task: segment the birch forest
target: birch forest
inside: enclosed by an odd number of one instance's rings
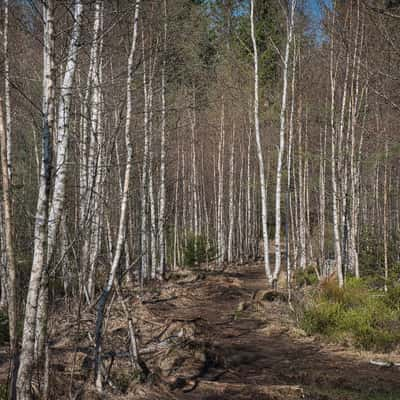
[[[316,400],[400,400],[400,0],[1,0],[0,7],[0,400],[88,399],[209,400],[215,399]]]

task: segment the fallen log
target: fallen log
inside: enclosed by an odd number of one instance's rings
[[[237,395],[240,400],[240,395],[248,395],[257,396],[257,399],[270,400],[299,400],[304,398],[304,391],[300,386],[294,385],[261,385],[237,383],[232,383],[213,381],[207,381],[199,380],[198,382],[190,384],[192,382],[187,382],[188,387],[185,391],[195,390],[209,392],[220,395],[226,395],[235,396]]]

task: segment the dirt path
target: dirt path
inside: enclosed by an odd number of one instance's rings
[[[262,265],[244,266],[232,268],[222,274],[207,274],[205,279],[185,285],[190,294],[186,299],[156,304],[153,311],[163,318],[170,317],[196,321],[197,328],[196,340],[207,344],[214,357],[200,376],[192,380],[181,389],[171,390],[168,396],[175,399],[209,400],[214,399],[286,399],[328,399],[400,399],[400,369],[395,367],[385,368],[372,365],[368,362],[371,355],[358,353],[338,346],[324,344],[314,338],[308,338],[295,328],[288,314],[288,306],[283,302],[279,301],[256,303],[253,294],[266,288]]]

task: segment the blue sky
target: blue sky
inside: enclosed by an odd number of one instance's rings
[[[308,0],[308,7],[310,11],[310,12],[316,19],[320,19],[321,17],[321,11],[320,4],[319,0]]]
[[[306,7],[311,18],[312,24],[313,25],[312,30],[315,35],[320,39],[322,34],[320,23],[323,16],[323,7],[325,6],[330,7],[332,3],[331,0],[306,0]]]

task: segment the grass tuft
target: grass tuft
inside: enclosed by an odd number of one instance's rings
[[[400,287],[393,287],[387,293],[377,290],[370,289],[363,280],[350,279],[344,289],[340,289],[334,281],[326,282],[316,291],[306,305],[300,323],[301,327],[309,334],[317,334],[325,336],[334,341],[350,343],[361,349],[388,352],[397,347],[400,342]]]

